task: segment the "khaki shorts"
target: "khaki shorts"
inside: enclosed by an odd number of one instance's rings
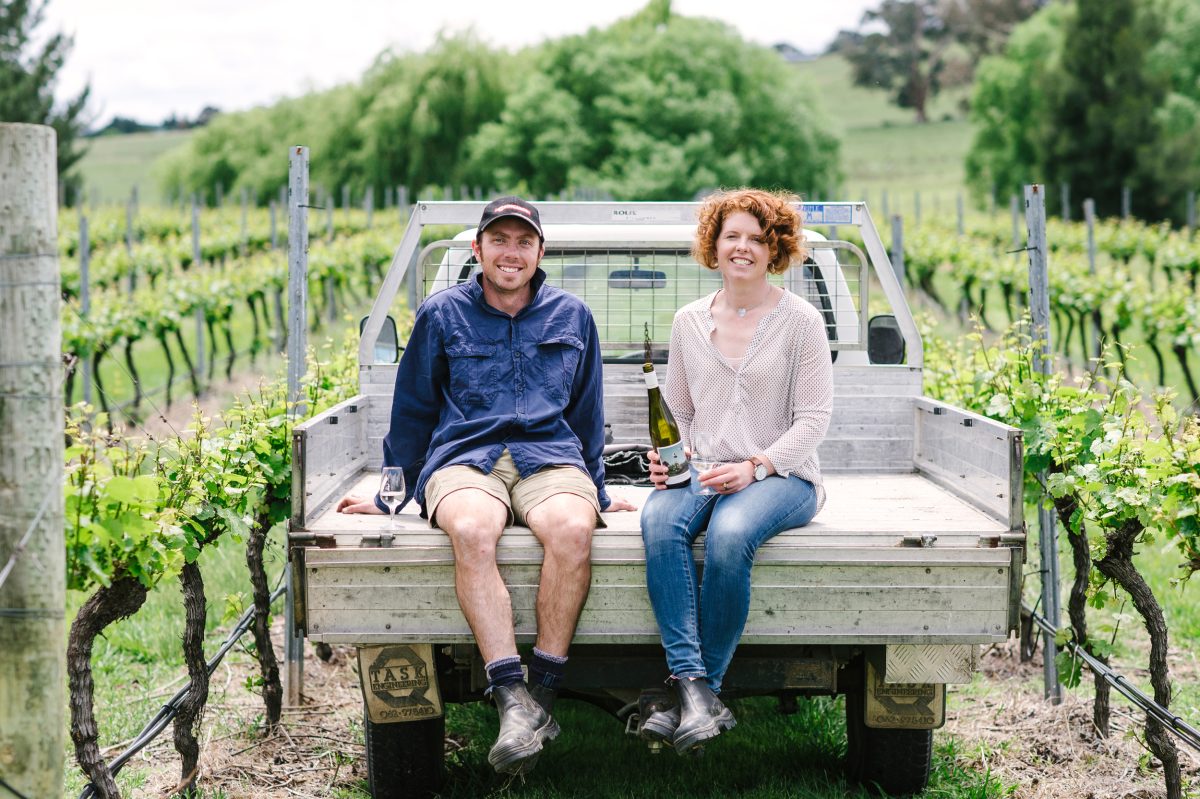
[[[453,465],[437,470],[430,478],[425,487],[425,496],[430,526],[436,528],[436,511],[441,500],[455,491],[468,488],[480,489],[505,504],[508,511],[508,526],[516,524],[526,525],[526,514],[543,501],[557,494],[573,494],[586,500],[596,509],[596,527],[604,528],[606,524],[600,516],[600,508],[595,486],[588,474],[573,466],[548,466],[522,479],[509,452],[506,448],[494,465],[491,473],[486,473],[476,467],[464,465]]]

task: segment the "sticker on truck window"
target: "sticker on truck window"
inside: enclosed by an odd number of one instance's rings
[[[809,203],[803,203],[801,209],[804,225],[833,224],[853,224],[853,207],[847,203],[831,204]]]
[[[440,717],[445,712],[437,684],[432,645],[428,644],[366,646],[358,649],[360,683],[368,716],[373,723],[385,723],[409,721]]]
[[[938,684],[885,683],[883,672],[877,670],[872,662],[868,660],[867,667],[865,723],[870,728],[935,729],[942,727],[945,720],[945,685]]]

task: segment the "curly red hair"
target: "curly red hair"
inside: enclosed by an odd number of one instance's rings
[[[741,211],[747,212],[756,218],[763,230],[763,238],[769,249],[769,262],[768,271],[772,274],[780,274],[787,270],[794,260],[803,260],[806,254],[802,245],[804,240],[801,217],[794,205],[800,199],[790,193],[765,191],[759,189],[744,188],[715,193],[704,200],[698,212],[698,224],[692,249],[692,255],[698,263],[714,271],[717,267],[716,243],[725,220],[732,214]]]

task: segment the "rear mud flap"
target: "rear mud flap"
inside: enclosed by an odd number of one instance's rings
[[[399,645],[366,646],[358,648],[360,684],[368,717],[375,724],[423,720],[440,717],[445,713],[437,681],[432,644],[404,644]]]
[[[883,672],[875,667],[872,659],[867,658],[865,721],[867,727],[879,729],[938,729],[945,723],[945,684],[921,684],[885,683]]]

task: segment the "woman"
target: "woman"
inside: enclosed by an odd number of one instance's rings
[[[801,221],[792,197],[749,188],[713,195],[702,205],[692,254],[701,265],[721,273],[723,288],[680,309],[673,320],[665,396],[688,448],[699,434],[712,442],[712,456],[723,464],[699,475],[699,483],[716,491],[708,495],[665,489],[666,469],[651,452],[651,480],[656,484],[641,517],[650,598],[658,622],[677,700],[673,708],[650,715],[641,728],[644,737],[670,741],[681,755],[736,724],[732,714],[716,696],[746,622],[750,597],[750,573],[757,547],[781,531],[807,524],[825,502],[816,450],[828,427],[832,401],[831,359],[823,318],[807,301],[767,282],[804,256]],[[703,582],[698,581],[691,546],[705,529]]]

